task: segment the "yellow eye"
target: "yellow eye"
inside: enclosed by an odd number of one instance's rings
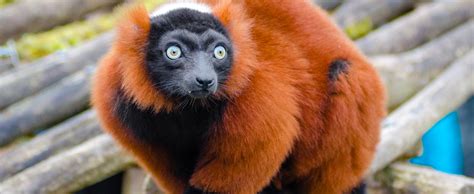
[[[224,47],[223,46],[219,46],[215,48],[214,51],[214,57],[218,59],[224,59],[226,55],[226,51]]]
[[[169,59],[174,60],[179,58],[180,57],[181,57],[182,52],[180,48],[176,46],[171,46],[166,50],[166,54]]]

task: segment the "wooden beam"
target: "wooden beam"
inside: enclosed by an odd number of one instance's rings
[[[441,194],[470,194],[474,193],[474,179],[458,175],[453,175],[440,172],[427,167],[419,166],[401,162],[397,162],[390,165],[385,169],[381,171],[375,176],[375,180],[381,182],[384,191],[388,193],[418,193]]]
[[[383,121],[382,126],[381,141],[378,146],[375,158],[369,170],[368,175],[373,174],[388,165],[415,145],[421,139],[422,135],[444,116],[453,111],[468,99],[474,92],[474,79],[471,72],[474,68],[474,49],[465,56],[458,60],[447,69],[437,78],[415,96],[392,113]]]

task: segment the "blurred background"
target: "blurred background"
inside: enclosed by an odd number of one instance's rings
[[[76,193],[80,194],[105,193],[160,193],[149,178],[99,127],[94,111],[89,108],[90,78],[94,73],[97,62],[110,46],[114,36],[114,26],[125,8],[137,2],[143,3],[150,11],[166,1],[160,0],[0,0],[0,193]],[[353,192],[382,193],[474,193],[474,60],[474,0],[313,0],[314,4],[326,10],[340,27],[370,59],[384,80],[389,96],[388,108],[389,114],[382,124],[382,137],[375,159],[361,188]]]

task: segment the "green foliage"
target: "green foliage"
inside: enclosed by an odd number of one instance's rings
[[[7,5],[12,3],[16,0],[0,0],[0,8],[7,6]]]
[[[151,11],[153,9],[159,6],[159,5],[164,3],[165,2],[167,1],[165,0],[141,0],[141,1],[145,6],[147,9]]]
[[[112,28],[115,22],[115,18],[111,15],[105,15],[96,18],[84,21],[74,22],[64,26],[58,27],[46,32],[35,34],[24,34],[16,43],[18,52],[22,60],[32,60],[49,54],[53,52],[75,46],[94,37],[99,34]]]
[[[45,56],[54,52],[72,47],[91,39],[98,35],[111,29],[115,26],[116,22],[122,15],[124,8],[120,7],[115,9],[113,13],[103,15],[83,21],[79,21],[60,26],[45,32],[24,34],[21,38],[16,41],[17,49],[21,60],[26,61],[30,61]],[[143,0],[143,4],[150,10],[164,2],[164,0]]]
[[[370,18],[366,18],[362,20],[352,24],[348,26],[344,29],[347,35],[352,39],[356,39],[361,37],[367,34],[374,29],[373,23]]]

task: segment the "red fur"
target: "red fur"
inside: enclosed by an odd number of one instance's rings
[[[283,186],[291,182],[298,182],[299,193],[341,193],[347,191],[358,183],[372,159],[379,136],[379,123],[384,115],[384,92],[379,78],[367,60],[330,20],[324,11],[303,0],[276,0],[216,1],[210,0],[205,2],[212,6],[214,15],[228,28],[235,50],[235,61],[229,78],[223,91],[216,95],[231,101],[224,112],[222,125],[216,125],[208,142],[189,183],[172,175],[169,169],[173,168],[173,161],[168,161],[166,155],[157,148],[151,147],[124,133],[124,127],[113,114],[116,91],[121,88],[142,107],[152,107],[157,111],[164,109],[173,112],[173,105],[154,89],[146,74],[144,63],[144,52],[149,30],[149,20],[146,10],[142,7],[131,10],[128,17],[118,28],[117,39],[110,53],[103,59],[94,81],[92,100],[104,127],[120,144],[135,156],[139,164],[152,174],[158,184],[169,193],[182,193],[186,184],[211,192],[247,194],[256,193],[271,182]],[[338,58],[350,62],[347,72],[339,75],[337,81],[328,80],[329,65]],[[288,157],[288,168],[280,169],[282,162]]]

